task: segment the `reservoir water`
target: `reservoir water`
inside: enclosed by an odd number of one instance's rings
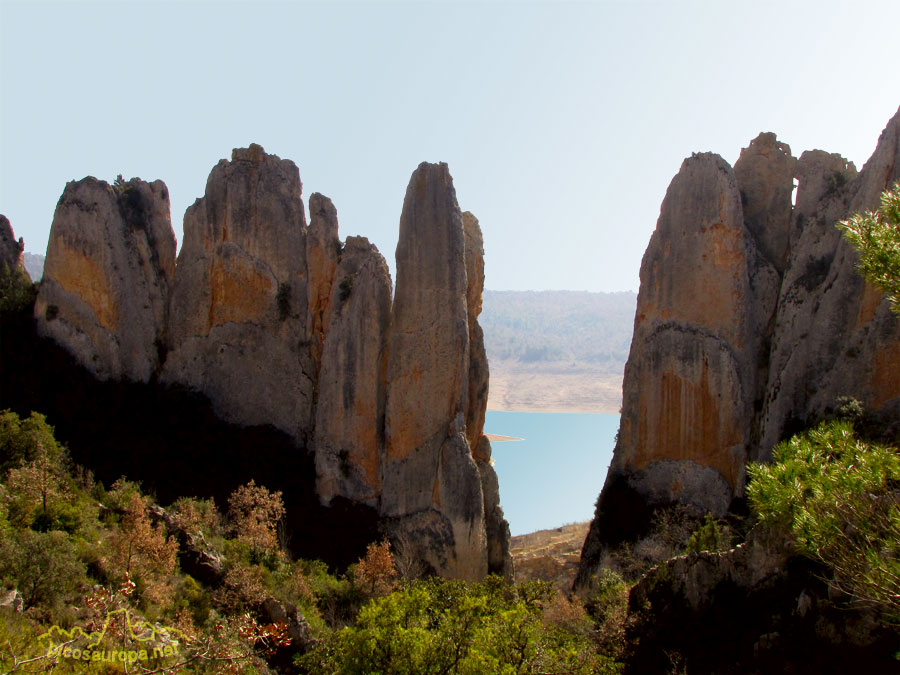
[[[524,440],[492,442],[494,466],[499,478],[501,503],[513,536],[557,527],[567,523],[590,520],[611,459],[620,416],[616,414],[537,413],[487,411],[485,432],[520,438]]]

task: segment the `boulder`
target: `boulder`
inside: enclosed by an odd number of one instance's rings
[[[84,367],[99,379],[127,380],[146,382],[156,375],[165,352],[169,296],[175,273],[176,240],[171,226],[168,190],[162,181],[146,182],[136,178],[111,185],[92,177],[68,183],[57,205],[51,228],[42,282],[35,309],[38,333],[59,343]]]

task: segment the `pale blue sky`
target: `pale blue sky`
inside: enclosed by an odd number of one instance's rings
[[[637,290],[640,259],[653,230],[666,187],[685,157],[694,151],[716,151],[731,163],[759,131],[775,131],[795,152],[815,148],[841,153],[861,166],[900,103],[897,42],[900,2],[679,2],[412,2],[380,3],[49,2],[0,0],[0,207],[30,251],[43,253],[55,205],[67,181],[91,175],[111,181],[119,174],[166,181],[172,194],[174,227],[180,243],[183,211],[203,193],[209,170],[234,147],[256,142],[299,165],[305,197],[318,190],[336,201],[342,233],[368,235],[392,266],[400,211],[409,174],[422,161],[448,161],[461,207],[478,215],[484,229],[488,289]]]

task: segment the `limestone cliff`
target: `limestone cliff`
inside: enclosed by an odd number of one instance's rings
[[[163,381],[187,386],[205,393],[227,420],[248,425],[268,424],[304,440],[311,424],[314,370],[307,334],[306,225],[299,172],[294,162],[266,154],[260,146],[252,145],[248,149],[234,150],[231,161],[221,160],[208,177],[205,196],[194,203],[185,213],[183,242],[178,261],[172,295],[168,355],[162,377]]]
[[[381,458],[384,441],[384,420],[387,383],[388,333],[391,315],[391,281],[386,263],[376,247],[362,237],[348,237],[341,253],[330,298],[328,302],[330,318],[325,336],[318,382],[318,394],[313,445],[315,453],[318,479],[317,491],[325,503],[338,495],[377,507],[381,491]]]
[[[790,267],[781,288],[769,366],[769,383],[761,423],[761,458],[768,458],[771,447],[788,433],[804,426],[809,419],[821,416],[841,396],[854,396],[871,411],[880,411],[893,418],[900,418],[900,322],[878,290],[864,281],[856,269],[859,257],[834,226],[835,222],[857,211],[878,208],[880,193],[900,178],[900,111],[883,132],[874,153],[858,175],[851,164],[839,156],[818,152],[802,154],[798,171],[799,186],[791,233],[792,243]]]
[[[170,220],[168,192],[162,180],[148,183],[136,178],[112,186],[91,176],[79,181],[68,183],[57,205],[51,228],[42,282],[35,308],[38,332],[62,344],[99,379],[124,379],[146,383],[158,370],[165,350],[169,296],[174,277],[176,243]]]
[[[337,212],[330,199],[316,193],[309,198],[311,222],[307,228],[297,165],[252,145],[217,163],[208,177],[205,194],[185,212],[183,245],[176,261],[165,184],[134,180],[112,186],[92,178],[68,184],[58,206],[51,232],[44,281],[35,311],[40,332],[60,345],[99,380],[146,382],[153,397],[201,395],[225,423],[282,432],[315,466],[315,501],[346,514],[359,507],[381,515],[380,531],[400,542],[414,542],[417,555],[435,572],[450,577],[481,578],[488,570],[509,573],[508,529],[500,506],[497,479],[490,462],[490,445],[483,433],[488,387],[488,368],[478,316],[484,284],[483,243],[477,219],[460,211],[447,164],[422,164],[412,176],[403,206],[397,252],[397,285],[394,299],[387,264],[375,246],[362,237],[339,238]],[[284,466],[296,466],[295,458],[284,458]]]
[[[308,297],[309,303],[308,322],[312,353],[317,368],[321,368],[321,356],[326,330],[329,326],[332,294],[332,287],[341,250],[341,244],[338,234],[338,223],[336,209],[330,199],[318,193],[313,193],[309,199],[310,223],[307,235],[307,267],[309,275],[309,284]]]
[[[412,175],[404,200],[397,251],[397,283],[392,313],[385,427],[385,452],[382,512],[396,521],[392,527],[404,537],[418,542],[428,562],[436,569],[447,569],[455,577],[480,578],[488,571],[483,497],[480,476],[467,439],[466,422],[469,392],[469,332],[465,237],[462,218],[447,165],[422,163]]]
[[[819,151],[804,152],[798,161],[772,133],[761,134],[743,151],[733,170],[717,155],[703,154],[687,158],[667,191],[656,228],[643,259],[633,339],[623,385],[623,406],[617,445],[583,552],[579,582],[585,581],[608,546],[639,535],[654,506],[683,502],[721,516],[743,492],[746,461],[768,459],[776,442],[825,414],[841,396],[855,396],[870,410],[900,419],[900,322],[879,292],[864,282],[856,270],[857,256],[834,225],[854,211],[876,208],[880,193],[900,177],[900,110],[882,134],[874,155],[859,174],[844,158]],[[798,182],[795,204],[790,203],[794,177]]]
[[[732,169],[718,155],[702,154],[686,159],[665,197],[657,227],[643,260],[632,350],[626,368],[622,421],[612,470],[632,474],[636,489],[653,501],[676,499],[700,502],[707,509],[723,513],[741,479],[751,432],[749,419],[753,406],[755,363],[745,355],[756,353],[753,319],[741,309],[756,303],[749,276],[750,264],[758,255],[752,239],[744,227],[740,192]]]
[[[466,419],[466,437],[480,475],[484,507],[485,534],[487,541],[488,571],[511,578],[513,573],[510,549],[510,530],[500,505],[499,484],[491,457],[491,444],[483,432],[487,406],[489,383],[488,364],[482,329],[477,319],[482,309],[482,300],[485,279],[483,238],[478,219],[468,211],[462,214],[465,243],[465,257],[467,281],[467,312],[469,343],[468,397]]]

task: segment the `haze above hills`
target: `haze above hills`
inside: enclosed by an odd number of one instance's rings
[[[509,411],[618,413],[621,403],[623,374],[630,347],[637,294],[630,292],[602,293],[579,291],[485,291],[480,322],[483,328],[491,372],[488,409]]]

